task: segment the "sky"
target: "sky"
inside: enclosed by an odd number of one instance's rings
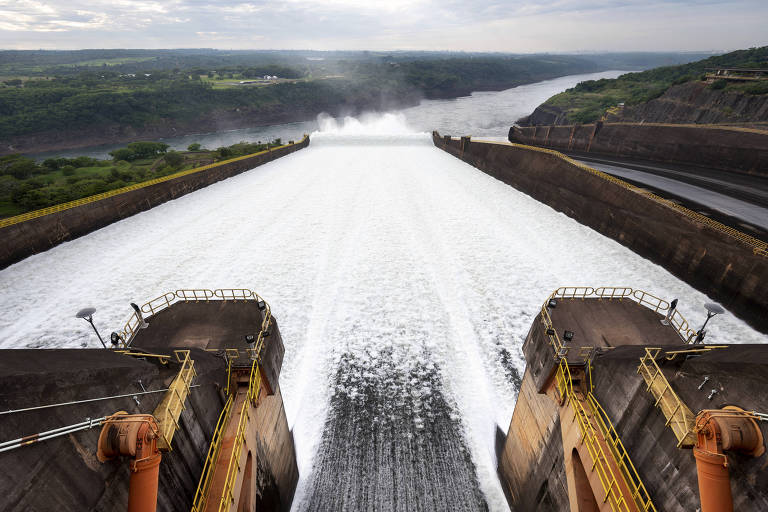
[[[229,0],[0,0],[0,49],[151,48],[292,49],[337,50],[451,50],[516,52],[561,52],[693,50],[720,51],[768,45],[768,0],[665,0],[511,0],[283,0],[279,1]]]

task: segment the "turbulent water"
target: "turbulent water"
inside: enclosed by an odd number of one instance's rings
[[[268,299],[280,323],[286,349],[281,385],[291,427],[294,431],[301,477],[294,505],[295,510],[506,510],[507,506],[496,474],[496,428],[507,429],[524,363],[519,349],[540,304],[553,289],[562,285],[626,285],[651,291],[665,298],[680,298],[680,309],[695,326],[703,320],[705,296],[633,252],[433,147],[429,135],[408,129],[402,116],[389,115],[364,123],[349,118],[342,125],[326,119],[309,148],[116,223],[0,271],[0,347],[100,347],[87,324],[72,317],[80,307],[96,306],[95,323],[104,333],[120,327],[130,313],[129,301],[141,302],[177,288],[249,287]],[[710,322],[710,342],[766,342],[766,338],[727,313]]]
[[[419,105],[401,110],[410,126],[421,131],[437,130],[442,133],[470,135],[491,139],[506,139],[510,124],[516,120],[531,113],[534,108],[550,97],[582,81],[617,77],[624,71],[605,71],[597,73],[571,75],[521,86],[501,91],[476,92],[468,96],[443,100],[422,100]],[[300,139],[303,135],[320,129],[319,120],[308,121],[186,135],[161,139],[175,150],[184,150],[194,142],[201,143],[203,147],[214,149],[244,141],[268,141],[280,138],[284,141]],[[30,155],[39,160],[60,156],[71,158],[83,155],[95,158],[109,158],[108,153],[125,144],[107,144],[76,149],[46,152]]]

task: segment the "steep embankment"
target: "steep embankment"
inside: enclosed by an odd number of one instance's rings
[[[716,90],[702,82],[691,82],[671,87],[660,97],[638,105],[626,106],[621,113],[607,115],[605,120],[627,122],[654,122],[710,124],[733,123],[755,123],[768,122],[768,94],[754,95],[735,89]]]
[[[737,51],[687,64],[653,69],[637,73],[628,73],[617,78],[582,82],[575,87],[550,98],[530,115],[517,121],[522,126],[563,125],[591,123],[601,120],[612,122],[649,122],[691,124],[717,124],[726,123],[753,124],[768,123],[768,82],[764,80],[712,80],[713,69],[734,68],[764,68],[768,74],[768,47]]]

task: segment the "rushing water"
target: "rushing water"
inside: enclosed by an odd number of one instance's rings
[[[680,298],[680,309],[695,326],[702,322],[706,296],[630,250],[433,147],[428,134],[407,128],[404,116],[391,114],[363,123],[349,118],[340,125],[327,119],[309,148],[169,202],[32,257],[0,271],[0,347],[100,347],[88,325],[72,316],[80,307],[96,306],[95,323],[105,333],[120,327],[131,311],[129,305],[178,288],[248,287],[267,297],[280,324],[286,350],[281,382],[289,423],[294,433],[301,477],[294,505],[295,510],[507,510],[496,472],[495,433],[508,427],[524,362],[519,348],[543,299],[560,285],[626,285],[652,291],[664,298]],[[767,338],[726,313],[711,321],[708,342],[761,343]]]
[[[567,76],[496,92],[476,92],[469,96],[446,100],[422,100],[419,105],[401,111],[411,127],[421,131],[437,130],[443,133],[479,136],[488,139],[505,139],[511,123],[532,112],[534,108],[550,97],[582,81],[620,76],[624,71],[607,71],[605,72]],[[313,132],[319,128],[318,120],[309,121],[187,135],[160,140],[170,145],[171,149],[184,150],[193,142],[201,143],[203,147],[211,149],[234,144],[243,141],[269,141],[279,137],[284,141],[297,140],[305,134]],[[30,155],[39,160],[59,156],[70,158],[83,155],[95,158],[109,158],[108,152],[123,146],[119,144],[108,144],[70,150],[46,152]]]

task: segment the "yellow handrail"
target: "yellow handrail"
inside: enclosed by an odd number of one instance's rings
[[[117,189],[72,201],[22,214],[4,219],[0,219],[0,228],[16,224],[22,222],[104,199],[157,184],[172,180],[187,175],[201,172],[227,164],[254,157],[263,154],[273,152],[272,148],[263,151],[187,170]],[[293,144],[287,144],[279,147],[285,147],[303,143],[308,138],[306,134],[300,141]]]
[[[202,512],[205,508],[207,501],[212,478],[214,471],[214,466],[219,455],[224,431],[228,422],[230,412],[233,402],[233,395],[229,395],[224,407],[220,415],[210,443],[204,464],[198,487],[193,501],[192,512]]]
[[[140,307],[141,311],[149,315],[154,315],[169,307],[176,302],[181,301],[189,302],[194,301],[237,301],[242,300],[255,301],[263,305],[263,320],[255,345],[260,349],[263,344],[263,339],[271,324],[271,310],[269,304],[261,297],[250,289],[182,289],[166,293],[147,302]],[[140,326],[141,322],[138,316],[134,311],[125,324],[122,331],[118,333],[122,343],[123,347],[129,347]]]
[[[179,418],[185,407],[185,403],[188,396],[192,380],[196,374],[194,367],[194,360],[191,359],[189,350],[175,350],[176,361],[181,363],[181,368],[169,387],[163,399],[153,413],[156,419],[161,435],[158,441],[158,446],[161,450],[168,451],[172,449],[171,443],[175,433],[179,426]]]
[[[251,368],[248,390],[241,409],[239,421],[230,458],[228,462],[224,485],[218,508],[219,512],[227,511],[233,501],[234,503],[234,496],[233,492],[237,474],[240,469],[240,458],[245,439],[246,430],[249,420],[249,405],[256,406],[261,386],[261,375],[257,361],[253,361]]]
[[[592,298],[609,300],[614,299],[621,300],[628,297],[641,305],[657,313],[663,313],[669,310],[670,304],[666,301],[648,292],[628,287],[606,287],[569,286],[557,288],[547,299],[542,306],[542,320],[548,328],[552,328],[552,323],[547,308],[550,299],[567,298],[579,298],[583,299]],[[697,333],[690,328],[688,322],[676,308],[670,318],[670,322],[683,342],[691,344]],[[557,354],[562,347],[558,337],[556,344],[550,335],[550,340]]]
[[[576,161],[558,151],[546,148],[515,143],[510,143],[491,141],[473,140],[473,142],[505,145],[527,150],[549,154],[602,179],[613,183],[623,188],[647,197],[655,202],[676,210],[683,215],[694,221],[708,226],[726,234],[752,248],[754,254],[768,257],[768,243],[716,221],[682,206],[673,201],[669,200],[630,184],[625,181]],[[761,133],[766,131],[742,129],[740,131],[757,131]]]
[[[654,405],[660,408],[666,419],[665,425],[670,427],[678,440],[677,446],[693,446],[696,441],[693,431],[695,417],[690,409],[686,406],[675,392],[655,360],[662,348],[645,347],[646,354],[641,358],[637,371],[643,378],[647,386],[646,390],[652,394],[656,400]]]
[[[609,429],[605,423],[607,415],[602,419],[596,414],[590,414],[583,408],[582,400],[575,396],[571,375],[566,358],[561,358],[556,375],[556,385],[561,396],[571,407],[578,424],[582,440],[586,447],[592,462],[592,469],[596,471],[605,495],[603,502],[608,502],[614,511],[628,512],[632,510],[628,504],[629,499],[623,493],[619,482],[620,478],[632,493],[629,498],[642,510],[656,510],[649,495],[617,434],[611,425]],[[609,461],[609,457],[603,449],[600,439],[604,440],[611,449],[610,456],[621,474],[616,474]],[[600,434],[596,431],[590,418],[594,418],[599,425],[603,422]],[[587,392],[585,401],[593,400],[600,407],[591,392]]]

